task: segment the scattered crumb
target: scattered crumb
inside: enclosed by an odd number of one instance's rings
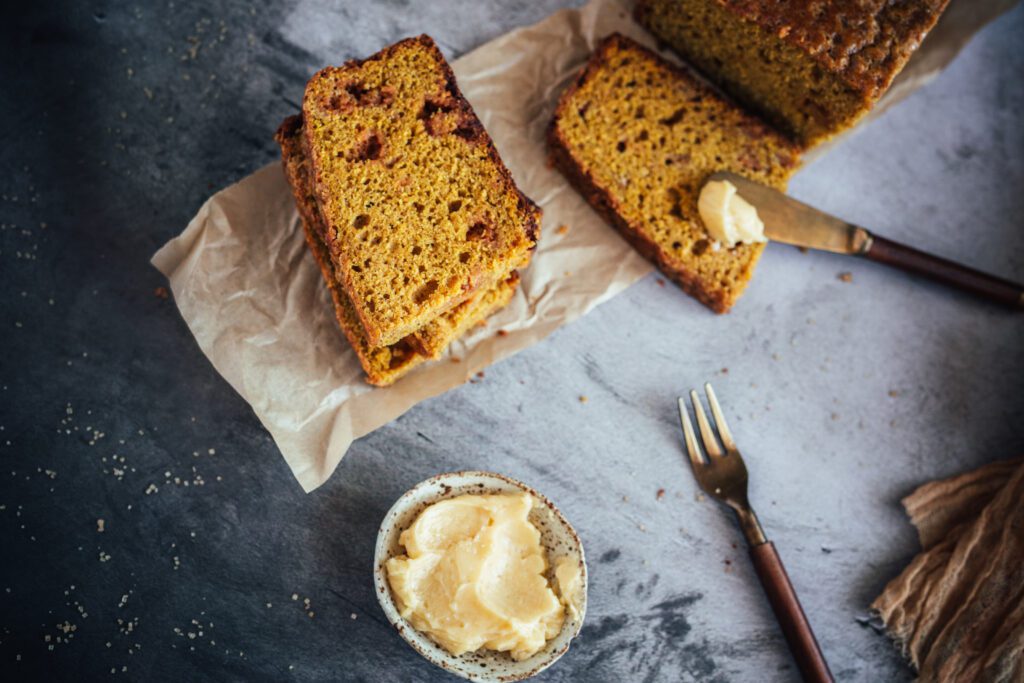
[[[350,619],[352,620],[356,620],[358,617],[359,616],[355,613],[351,613],[350,615]]]
[[[837,279],[843,282],[848,283],[852,282],[852,272],[842,272],[837,275]]]
[[[291,596],[291,598],[293,601],[297,601],[299,597],[297,593],[293,593]]]
[[[805,255],[809,251],[807,247],[800,246],[798,249],[801,253],[805,253]]]
[[[660,501],[664,498],[666,492],[664,488],[659,488],[656,493],[656,499]]]
[[[888,392],[888,396],[892,398],[897,398],[900,394],[898,390],[889,390]]]
[[[838,413],[832,412],[830,418],[834,421],[839,419],[839,417],[840,417]]]
[[[485,377],[485,373],[483,371],[479,371],[476,373],[476,377],[481,379]]]
[[[665,287],[666,283],[664,279],[661,278],[657,278],[656,281],[657,285],[661,287]]]
[[[698,502],[704,502],[706,499],[705,493],[698,491],[695,495],[695,501]]]
[[[105,520],[101,518],[97,520],[97,532],[102,534],[105,530]]]
[[[166,287],[160,286],[155,289],[154,294],[157,298],[164,299],[169,299],[169,293]]]
[[[580,395],[578,399],[580,403],[587,403],[589,399],[586,395]]]
[[[727,374],[729,373],[729,369],[727,367],[723,367],[720,371],[721,374]]]
[[[563,224],[556,229],[557,234],[561,235],[565,235],[568,232],[569,228],[567,225]]]

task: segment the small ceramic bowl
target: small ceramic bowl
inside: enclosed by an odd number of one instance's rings
[[[438,475],[420,483],[399,498],[386,515],[379,530],[374,559],[374,581],[378,599],[387,618],[409,644],[429,661],[454,674],[473,681],[490,682],[506,682],[526,679],[548,668],[568,650],[571,641],[581,630],[586,608],[587,574],[582,545],[574,529],[555,506],[546,498],[521,482],[499,474],[477,471],[462,471]],[[551,567],[559,558],[567,556],[578,563],[580,570],[580,594],[578,598],[578,617],[574,618],[567,614],[560,633],[529,659],[517,662],[506,653],[484,650],[454,656],[423,634],[417,631],[399,615],[387,579],[385,564],[390,557],[405,554],[399,543],[399,536],[427,506],[440,500],[466,494],[490,494],[517,493],[522,491],[530,493],[537,502],[530,514],[530,520],[541,533],[541,542],[548,554]]]

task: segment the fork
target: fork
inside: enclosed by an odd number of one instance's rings
[[[696,479],[704,491],[733,509],[747,541],[752,562],[804,680],[833,682],[833,678],[773,542],[767,540],[763,529],[748,500],[748,475],[744,462],[727,425],[712,387],[706,382],[705,389],[712,414],[724,447],[723,451],[703,409],[698,393],[691,389],[690,396],[707,457],[703,457],[692,426],[684,397],[678,399],[680,415],[687,449]]]

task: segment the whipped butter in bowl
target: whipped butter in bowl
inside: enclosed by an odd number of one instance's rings
[[[586,603],[586,570],[582,547],[574,530],[550,501],[520,482],[489,472],[459,472],[436,476],[416,486],[399,499],[386,516],[379,533],[375,561],[375,587],[387,618],[413,647],[432,662],[464,678],[481,681],[520,680],[540,672],[560,658],[582,626]]]

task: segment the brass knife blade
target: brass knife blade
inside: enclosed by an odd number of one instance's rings
[[[798,246],[846,254],[863,254],[870,246],[872,238],[867,230],[839,219],[796,200],[779,191],[733,173],[722,171],[711,175],[710,180],[728,181],[734,185],[742,198],[755,207],[765,227],[765,235],[771,240]]]

